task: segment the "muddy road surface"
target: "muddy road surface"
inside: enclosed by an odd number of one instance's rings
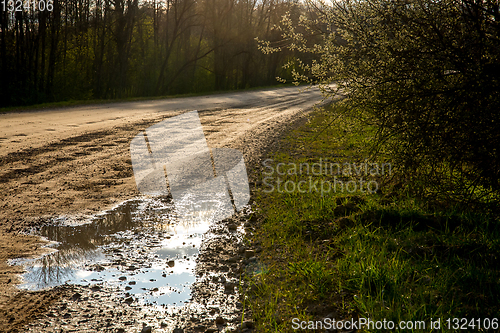
[[[249,269],[258,269],[254,248],[242,241],[244,233],[251,234],[251,221],[245,211],[228,219],[193,229],[165,225],[169,212],[168,198],[143,199],[137,190],[131,164],[130,143],[133,137],[150,126],[163,120],[189,111],[198,110],[208,146],[212,148],[232,148],[243,152],[251,188],[264,153],[290,126],[302,119],[322,98],[319,89],[282,88],[195,97],[83,106],[59,109],[0,114],[0,292],[0,331],[61,332],[148,332],[212,332],[228,330],[251,331],[252,323],[241,317],[241,305],[238,292],[241,274]]]

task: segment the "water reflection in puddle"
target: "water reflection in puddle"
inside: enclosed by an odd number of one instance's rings
[[[26,272],[23,276],[24,283],[19,287],[23,289],[36,290],[63,284],[91,285],[97,289],[104,287],[118,287],[127,297],[147,303],[159,305],[181,305],[190,299],[190,285],[195,281],[194,271],[196,258],[205,233],[209,228],[210,220],[200,220],[195,223],[177,222],[172,203],[169,199],[156,197],[126,201],[117,207],[94,218],[91,223],[77,226],[59,225],[44,226],[37,234],[57,243],[53,246],[56,251],[35,260],[26,260],[16,262],[25,266]]]

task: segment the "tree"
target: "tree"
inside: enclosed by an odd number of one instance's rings
[[[308,55],[309,59],[300,58],[294,61],[294,80],[320,84],[326,96],[332,97],[341,91],[346,97],[337,108],[376,126],[377,132],[373,153],[388,153],[399,167],[403,179],[419,194],[436,198],[463,202],[499,200],[500,190],[500,19],[498,2],[487,0],[446,0],[442,1],[424,0],[343,0],[327,3],[321,0],[308,0],[306,12],[296,21],[285,15],[280,25],[283,36],[280,47],[299,51]],[[262,47],[265,52],[276,52],[276,45],[263,42]],[[314,40],[321,35],[320,43]],[[329,83],[337,83],[333,89]]]
[[[186,93],[222,89],[236,89],[275,83],[275,77],[286,56],[278,55],[272,58],[266,58],[258,51],[255,37],[275,38],[269,28],[275,24],[285,9],[293,5],[293,1],[285,0],[167,0],[163,1],[113,0],[48,0],[52,5],[50,9],[40,10],[26,9],[23,5],[20,11],[1,10],[0,15],[0,73],[2,77],[0,89],[0,106],[23,105],[72,99],[119,98]]]

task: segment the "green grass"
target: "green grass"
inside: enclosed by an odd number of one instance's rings
[[[372,320],[413,321],[426,321],[425,332],[456,331],[446,326],[447,318],[489,318],[500,317],[500,231],[498,218],[480,213],[465,212],[458,207],[430,207],[395,187],[397,171],[374,174],[318,174],[294,172],[293,163],[318,163],[320,159],[335,163],[363,163],[368,156],[369,143],[374,130],[343,116],[326,128],[335,115],[334,110],[317,111],[307,124],[295,130],[281,142],[281,148],[271,155],[262,170],[261,180],[256,197],[256,217],[259,222],[252,240],[262,248],[260,259],[265,269],[248,278],[250,287],[245,291],[245,307],[252,313],[258,332],[292,332],[292,319],[319,320],[328,317],[339,320],[364,317]],[[300,181],[334,182],[335,178],[347,182],[361,177],[378,183],[378,191],[374,193],[357,190],[349,192],[340,190],[323,193],[319,190],[303,191],[271,191],[270,183],[276,185],[278,176],[282,184],[288,181],[289,188]],[[429,322],[441,318],[441,329],[430,330]],[[282,163],[280,170],[285,175],[276,175],[278,163]],[[371,159],[380,166],[389,161]],[[360,331],[385,331],[374,329],[364,329]],[[275,172],[271,175],[271,166]]]

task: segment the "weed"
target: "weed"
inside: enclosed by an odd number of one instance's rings
[[[262,174],[262,183],[255,197],[262,219],[254,236],[263,249],[259,257],[268,270],[248,279],[252,287],[247,292],[247,305],[251,310],[259,332],[292,332],[292,319],[307,320],[320,320],[328,316],[338,320],[363,317],[375,320],[410,321],[426,321],[439,318],[443,321],[449,318],[492,318],[500,314],[500,231],[498,218],[483,212],[462,211],[461,207],[429,205],[412,196],[411,191],[396,188],[398,175],[376,175],[370,178],[380,184],[378,191],[371,193],[357,190],[352,192],[332,191],[325,194],[318,191],[266,191],[265,179],[276,175]],[[281,163],[317,163],[320,158],[342,164],[371,160],[366,144],[374,130],[361,127],[352,119],[339,118],[337,122],[330,122],[336,114],[329,110],[325,112],[317,111],[306,125],[293,131],[281,144],[281,148],[270,157],[274,169]],[[282,183],[288,181],[297,183],[303,180],[332,181],[332,174],[324,173],[314,175],[285,172],[280,175]],[[346,182],[360,175],[341,175]]]

